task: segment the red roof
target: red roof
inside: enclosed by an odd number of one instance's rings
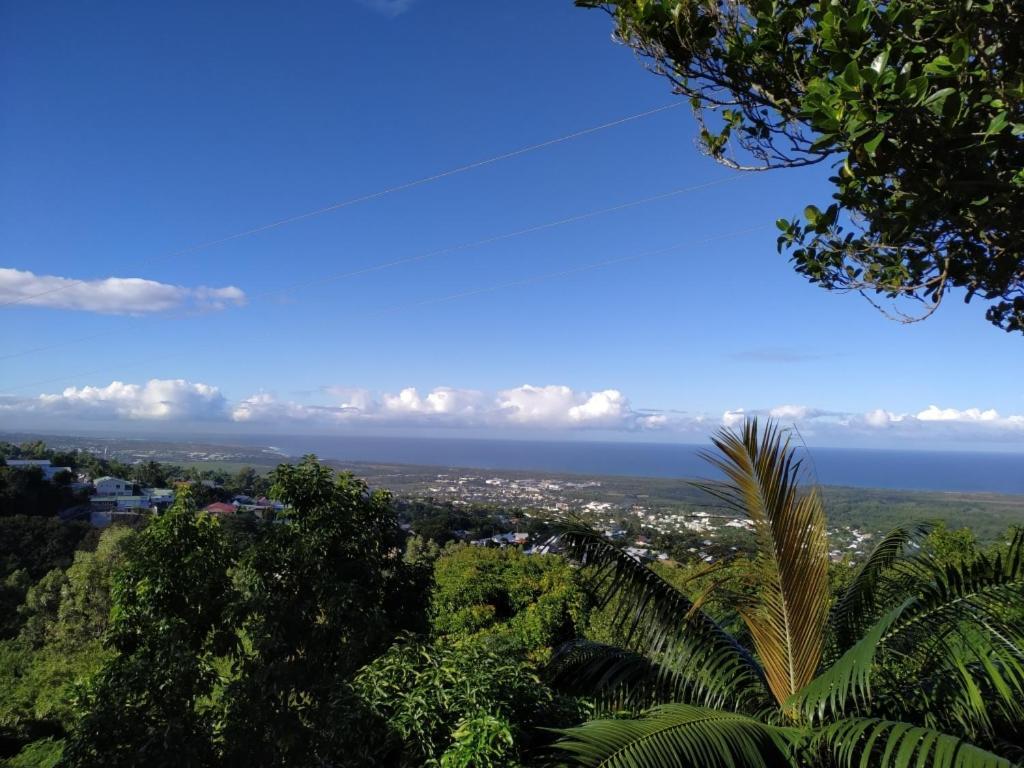
[[[236,509],[233,504],[217,502],[208,505],[202,510],[211,514],[223,515],[235,513]]]

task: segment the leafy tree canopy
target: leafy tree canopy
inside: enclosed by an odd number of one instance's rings
[[[563,558],[543,555],[526,555],[514,548],[499,549],[458,545],[450,547],[436,563],[434,571],[434,586],[431,596],[431,626],[436,634],[466,637],[485,635],[503,638],[514,648],[538,658],[546,655],[550,648],[572,637],[585,616],[586,598],[575,569]]]
[[[415,581],[402,558],[402,536],[387,492],[369,490],[365,483],[349,474],[337,474],[310,455],[297,465],[280,465],[273,474],[272,495],[287,505],[280,524],[264,526],[256,543],[242,557],[236,576],[240,599],[233,612],[244,641],[233,663],[233,678],[223,691],[224,715],[222,730],[226,763],[240,765],[293,765],[348,764],[374,723],[348,689],[356,670],[386,649],[400,630],[415,622],[422,597],[411,588]]]
[[[533,726],[555,726],[569,713],[576,714],[568,703],[558,700],[549,688],[542,683],[534,666],[503,649],[492,637],[480,636],[471,638],[445,639],[423,643],[408,637],[363,669],[354,684],[361,697],[388,725],[390,737],[378,746],[378,752],[365,763],[408,767],[428,765],[445,768],[519,766],[521,754],[530,748]]]
[[[17,612],[24,623],[16,638],[0,642],[0,737],[19,744],[41,736],[62,736],[72,727],[75,713],[72,705],[75,689],[102,668],[112,655],[102,640],[108,626],[111,606],[111,577],[133,532],[127,528],[115,526],[104,530],[95,551],[78,550],[73,563],[66,571],[56,567],[29,589],[24,603]],[[48,740],[27,750],[26,762],[32,754],[43,764],[41,755],[50,754],[61,742]]]
[[[218,679],[214,661],[230,649],[234,638],[226,619],[233,592],[228,575],[231,554],[215,518],[196,513],[190,495],[180,492],[170,511],[155,520],[128,545],[123,564],[113,576],[111,623],[107,639],[115,655],[90,683],[80,703],[82,714],[67,742],[63,763],[69,766],[200,765],[213,763],[213,721],[205,710]]]
[[[799,167],[828,161],[835,170],[833,202],[807,206],[801,219],[779,219],[779,250],[787,249],[798,271],[825,288],[921,302],[915,312],[895,311],[906,322],[929,315],[947,293],[958,288],[967,302],[976,297],[987,302],[986,319],[1006,331],[1024,331],[1024,255],[1019,218],[1024,211],[1024,10],[1020,3],[976,0],[854,0],[847,2],[808,0],[577,0],[578,5],[603,8],[615,15],[618,36],[670,80],[676,92],[689,98],[700,125],[700,144],[707,154],[732,168],[756,170]]]

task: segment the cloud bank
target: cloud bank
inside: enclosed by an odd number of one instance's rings
[[[56,394],[42,394],[34,398],[0,397],[0,413],[19,414],[90,420],[115,421],[192,421],[223,420],[228,403],[217,387],[201,383],[193,383],[180,379],[153,379],[143,384],[132,384],[115,381],[104,387],[70,387]]]
[[[362,388],[332,387],[323,389],[323,402],[311,403],[283,399],[264,391],[231,402],[215,385],[178,379],[153,379],[141,384],[115,381],[105,386],[74,387],[33,397],[0,396],[0,416],[5,424],[33,425],[75,422],[130,422],[138,424],[215,424],[256,431],[328,432],[353,427],[464,429],[500,433],[593,431],[659,435],[659,439],[699,442],[720,426],[737,427],[747,416],[772,417],[786,426],[795,426],[807,440],[819,445],[889,445],[956,446],[982,443],[1024,446],[1024,415],[1005,415],[992,408],[971,407],[960,409],[932,404],[908,413],[879,408],[861,412],[844,412],[797,404],[782,404],[766,408],[734,408],[718,415],[636,408],[618,388],[586,391],[563,385],[521,385],[492,392],[441,386],[424,392],[414,387],[379,394]]]
[[[446,427],[536,427],[540,428],[634,430],[660,427],[658,415],[636,412],[621,391],[610,389],[592,392],[578,391],[563,385],[537,386],[526,384],[492,393],[448,387],[437,387],[422,394],[414,387],[377,396],[367,390],[339,388],[327,389],[339,402],[331,405],[306,405],[279,400],[266,393],[257,394],[243,400],[231,410],[231,417],[235,422],[266,423],[294,422],[343,424],[360,423],[391,425],[430,425]]]
[[[56,276],[37,275],[29,271],[0,267],[0,303],[15,303],[19,305],[83,311],[105,314],[148,314],[183,308],[206,310],[217,310],[244,305],[246,298],[242,290],[234,286],[216,288],[205,286],[191,288],[139,278],[112,277],[92,280],[78,280]]]
[[[736,427],[747,416],[769,417],[777,419],[784,424],[796,426],[807,438],[821,438],[841,443],[843,439],[892,437],[898,440],[925,443],[935,441],[956,442],[1017,442],[1024,448],[1024,415],[1003,415],[994,409],[940,407],[933,404],[914,412],[896,412],[882,408],[861,412],[832,411],[800,405],[787,404],[765,409],[737,409],[725,411],[721,419],[723,426]]]

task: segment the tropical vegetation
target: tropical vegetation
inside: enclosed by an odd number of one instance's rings
[[[617,623],[626,630],[623,648],[580,640],[564,648],[554,662],[556,678],[570,682],[573,692],[594,696],[611,716],[566,731],[559,745],[575,765],[617,767],[682,765],[1011,766],[1024,756],[1024,529],[1019,529],[989,553],[944,563],[919,546],[928,526],[905,524],[882,539],[833,601],[830,596],[825,516],[817,489],[801,487],[802,463],[790,438],[777,425],[750,420],[739,433],[725,430],[713,440],[720,454],[709,457],[728,481],[708,488],[753,522],[757,546],[746,590],[736,590],[733,603],[746,631],[742,640],[727,632],[701,608],[707,594],[689,597],[598,534],[583,527],[569,528],[563,537],[572,556],[595,572],[606,599],[617,599]]]

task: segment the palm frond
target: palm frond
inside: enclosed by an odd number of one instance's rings
[[[871,551],[831,611],[830,622],[833,640],[838,653],[844,653],[858,640],[864,630],[878,618],[876,614],[879,601],[879,584],[885,572],[892,568],[905,554],[909,546],[920,542],[935,528],[931,522],[915,522],[896,527],[884,536]]]
[[[925,667],[931,670],[905,692],[905,698],[917,709],[926,709],[924,724],[933,727],[951,728],[973,739],[995,740],[1006,724],[1024,722],[1024,665],[1024,649],[992,641],[992,637],[975,625],[969,623],[959,627],[944,644],[945,650],[942,662]]]
[[[1024,551],[1024,530],[1017,532],[1004,552],[969,563],[943,568],[931,564],[931,578],[915,597],[909,598],[880,619],[832,665],[808,685],[791,702],[812,719],[864,709],[872,702],[871,678],[886,668],[886,658],[908,672],[919,670],[923,676],[907,681],[905,694],[892,690],[904,712],[914,711],[931,722],[952,722],[969,734],[988,730],[993,714],[1019,720],[1024,711]],[[919,561],[914,568],[928,568],[928,561]]]
[[[561,525],[560,542],[569,556],[594,570],[594,589],[606,604],[617,597],[613,624],[625,634],[627,647],[644,654],[673,678],[673,686],[687,691],[692,703],[716,706],[725,704],[748,711],[755,711],[764,705],[767,691],[761,669],[748,651],[702,611],[696,610],[688,597],[622,548],[581,523],[569,521]]]
[[[1020,653],[1024,636],[1024,611],[1020,610],[1024,596],[1024,528],[1018,530],[1003,550],[991,557],[983,555],[971,562],[942,567],[926,560],[919,560],[916,567],[927,571],[928,578],[924,580],[918,596],[885,638],[885,642],[905,652],[914,651],[927,653],[940,648],[960,626],[970,626],[973,632],[989,636],[993,647],[1008,647]]]
[[[871,718],[850,718],[825,727],[816,736],[815,743],[818,748],[829,753],[834,762],[842,767],[903,768],[929,766],[933,768],[1016,768],[1011,761],[973,745],[961,738],[931,729],[895,721]]]
[[[875,665],[875,658],[882,640],[910,604],[909,600],[882,617],[849,649],[789,700],[788,705],[800,709],[808,721],[822,720],[827,713],[844,714],[851,708],[856,711],[869,705],[871,697],[871,680]]]
[[[814,678],[821,660],[829,600],[826,520],[818,491],[800,489],[801,464],[788,436],[771,421],[760,431],[757,419],[747,420],[739,433],[724,428],[712,440],[720,455],[705,453],[704,457],[726,475],[725,484],[701,486],[752,521],[759,551],[753,563],[758,575],[757,597],[737,607],[749,629],[771,690],[780,704]]]
[[[1024,721],[1024,529],[1019,530],[1003,550],[993,557],[981,556],[972,562],[943,568],[932,565],[933,578],[922,587],[920,596],[881,642],[905,660],[913,660],[926,674],[926,678],[906,692],[907,701],[926,705],[931,721],[954,725],[970,735],[994,735],[995,720]]]
[[[689,768],[696,765],[705,768],[771,768],[789,765],[791,750],[800,737],[797,731],[767,724],[745,715],[681,704],[672,704],[651,709],[642,719],[624,720],[595,720],[578,727],[561,731],[562,737],[554,746],[570,755],[570,764],[592,768],[635,768],[642,766],[665,768]]]
[[[614,646],[578,639],[564,644],[556,650],[546,668],[546,676],[553,686],[564,693],[592,698],[595,702],[599,712],[634,711],[644,710],[658,703],[686,700],[685,681],[639,653]]]

